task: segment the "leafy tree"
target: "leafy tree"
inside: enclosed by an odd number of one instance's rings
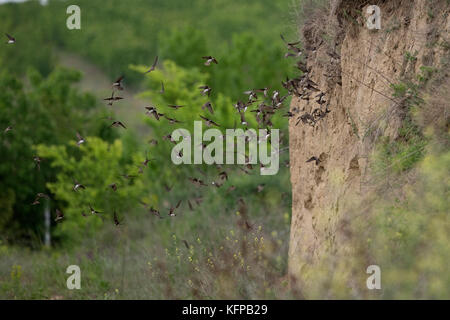
[[[55,235],[74,241],[80,240],[84,236],[90,235],[104,222],[113,223],[114,212],[116,212],[120,222],[126,214],[128,210],[134,207],[142,195],[144,185],[139,176],[137,166],[139,162],[122,164],[125,156],[121,140],[116,140],[110,144],[97,137],[90,136],[86,138],[86,142],[78,148],[73,140],[68,145],[48,146],[42,144],[36,147],[37,154],[49,160],[51,168],[57,172],[55,181],[47,183],[48,189],[54,194],[57,201],[64,206],[60,208],[64,215],[64,221],[55,229]],[[73,190],[75,181],[82,184],[86,189]],[[91,214],[90,207],[102,213]],[[115,191],[112,185],[117,188]]]
[[[2,131],[0,137],[0,191],[2,195],[0,202],[0,207],[4,208],[0,213],[1,219],[2,234],[10,239],[31,239],[41,234],[43,222],[43,205],[31,206],[38,192],[47,193],[45,182],[54,179],[54,172],[49,168],[47,159],[42,159],[39,171],[33,159],[36,154],[32,146],[43,143],[48,144],[59,144],[76,139],[77,130],[83,135],[93,134],[106,131],[101,129],[107,125],[100,121],[91,121],[101,117],[95,98],[91,95],[80,92],[72,86],[82,77],[79,72],[62,69],[57,69],[44,79],[36,70],[29,70],[27,78],[29,83],[27,87],[15,77],[3,72],[0,76],[0,127]],[[103,138],[108,139],[114,138],[113,134],[108,132]],[[11,131],[3,132],[7,127],[12,127]]]

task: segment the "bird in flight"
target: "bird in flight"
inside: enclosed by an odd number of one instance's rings
[[[170,186],[165,183],[164,185],[163,185],[165,190],[167,191],[165,192],[170,192],[172,189],[174,185]]]
[[[175,209],[179,208],[180,204],[181,204],[182,200],[179,200],[176,206],[175,207],[171,207],[169,210],[169,211],[168,215],[172,217],[176,216],[175,211]]]
[[[214,122],[214,121],[200,115],[200,119],[201,117],[205,122],[208,127],[212,126],[210,125],[216,125],[214,126],[220,127],[220,125]]]
[[[287,42],[282,34],[280,34],[280,36],[283,41],[283,43],[284,41],[286,45],[290,46],[294,46],[300,44],[300,41],[294,42]]]
[[[10,35],[6,33],[7,34],[5,34],[8,39],[7,44],[15,44],[16,40],[15,38]]]
[[[313,156],[305,162],[308,162],[306,163],[310,162],[315,161],[315,164],[318,165],[321,161],[320,159],[315,156]]]
[[[228,180],[228,175],[226,171],[221,172],[219,174],[219,178],[220,176],[221,180]]]
[[[112,85],[113,88],[115,88],[119,90],[123,90],[122,83],[122,79],[123,81],[124,77],[123,75],[119,77]]]
[[[243,112],[239,112],[241,120],[241,124],[243,125],[247,125],[247,120],[246,122],[245,116]]]
[[[188,250],[190,247],[187,241],[186,240],[182,240],[182,241]]]
[[[112,91],[111,97],[109,97],[102,100],[107,101],[109,101],[108,105],[112,106],[114,101],[122,100],[123,98],[118,96],[114,96],[114,91]]]
[[[136,175],[122,174],[120,176],[127,180],[130,179],[132,179],[137,177]]]
[[[264,97],[267,97],[268,95],[268,93],[269,87],[264,87],[266,88],[257,89],[253,90],[259,92],[263,92]]]
[[[202,111],[203,110],[207,109],[211,114],[214,114],[214,111],[212,105],[210,101],[206,102],[202,107]]]
[[[126,126],[120,121],[113,121],[113,122],[110,126],[110,127],[114,126],[115,127],[121,127],[125,129],[126,129]]]
[[[170,124],[181,123],[183,122],[177,120],[173,118],[167,117],[169,116],[164,115],[164,117],[168,120]]]
[[[155,159],[149,159],[146,151],[146,156],[145,160],[141,163],[143,166],[147,167],[149,162],[153,160],[157,160]]]
[[[215,57],[209,56],[203,56],[202,59],[206,60],[204,64],[206,66],[210,66],[212,62],[213,63],[218,64],[218,62]]]
[[[162,137],[163,140],[167,140],[174,144],[177,144],[175,140],[174,141],[171,135],[172,134],[169,134],[167,135]]]
[[[75,180],[74,181],[73,191],[77,191],[79,189],[86,189],[84,185],[81,184]]]
[[[122,224],[122,221],[119,221],[116,211],[114,210],[113,218],[114,222],[115,225],[118,226]]]
[[[42,198],[46,198],[49,199],[51,198],[47,195],[43,193],[37,193],[36,197],[34,201],[31,205],[35,205],[40,204],[40,201],[38,201]]]
[[[63,219],[64,218],[64,214],[58,209],[56,209],[56,215],[55,222],[57,222]]]
[[[192,182],[194,185],[199,186],[209,186],[206,184],[201,180],[197,178],[195,178],[189,177],[191,178],[188,178],[190,182]]]
[[[159,121],[160,117],[165,115],[163,114],[158,112],[156,108],[157,107],[151,106],[146,106],[145,109],[147,110],[146,113],[147,114],[152,115],[156,118],[155,119]]]
[[[255,90],[250,90],[243,92],[245,95],[248,95],[248,102],[251,103],[255,102],[258,98],[256,93]]]
[[[149,73],[155,70],[158,60],[158,56],[156,56],[154,61],[152,65],[149,70],[145,72],[145,74]]]
[[[201,94],[203,95],[207,95],[209,97],[212,90],[212,88],[207,85],[203,85],[198,87],[200,88],[198,89],[201,89]]]
[[[8,126],[4,131],[5,134],[13,129],[13,127],[12,126]]]
[[[168,105],[168,107],[176,110],[180,108],[181,108],[185,107],[181,105]]]
[[[161,217],[160,212],[157,210],[153,208],[153,206],[149,208],[149,212],[161,219],[164,217]]]
[[[90,203],[89,205],[90,213],[93,215],[100,213],[101,213],[101,212],[94,209],[91,205]]]
[[[39,156],[35,156],[34,155],[33,160],[35,163],[38,170],[40,170],[40,164],[42,160]]]
[[[79,146],[85,142],[87,141],[78,133],[80,132],[76,132],[77,140],[77,146]]]

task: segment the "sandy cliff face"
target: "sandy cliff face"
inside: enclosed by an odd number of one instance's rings
[[[329,104],[329,113],[313,125],[298,123],[298,116],[312,112],[319,105],[312,99],[308,101],[297,98],[292,99],[291,110],[297,115],[290,120],[289,128],[290,132],[291,181],[293,189],[292,217],[289,260],[289,273],[300,278],[304,266],[313,265],[320,260],[324,253],[331,255],[339,249],[339,233],[337,228],[346,217],[346,212],[353,200],[362,198],[371,186],[369,171],[369,160],[376,136],[382,133],[395,138],[403,115],[401,99],[395,99],[390,84],[398,83],[406,76],[421,73],[420,66],[436,66],[442,63],[444,47],[434,44],[448,42],[450,28],[449,7],[446,1],[435,1],[432,15],[429,8],[430,2],[425,0],[407,1],[376,1],[381,9],[381,30],[368,30],[362,16],[352,15],[352,9],[357,9],[366,14],[367,1],[344,1],[333,1],[330,11],[319,13],[306,24],[302,31],[306,49],[309,76],[326,95],[325,99]],[[317,165],[313,162],[305,163],[312,156],[319,157],[320,161]]]

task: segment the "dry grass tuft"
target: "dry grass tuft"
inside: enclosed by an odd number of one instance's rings
[[[434,87],[429,90],[429,93],[425,99],[425,103],[422,108],[417,114],[417,119],[418,123],[423,130],[431,130],[430,134],[433,134],[443,148],[448,149],[450,145],[449,137],[450,121],[450,78],[446,78],[438,87]]]

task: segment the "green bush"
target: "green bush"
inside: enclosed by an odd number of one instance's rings
[[[143,192],[144,186],[142,181],[138,176],[137,163],[123,164],[124,154],[121,140],[117,140],[110,144],[96,137],[87,137],[87,142],[79,147],[80,150],[68,151],[77,147],[74,141],[68,146],[63,145],[53,146],[40,145],[36,147],[37,154],[50,161],[50,165],[57,172],[56,181],[47,183],[47,187],[55,196],[56,201],[65,205],[61,209],[65,216],[64,221],[55,228],[55,236],[59,237],[68,238],[72,241],[81,240],[84,236],[91,235],[103,222],[114,223],[113,216],[115,210],[120,219],[127,215],[129,209],[136,205]],[[86,189],[73,190],[74,180],[84,185]],[[95,215],[91,215],[90,206],[102,213]],[[113,190],[110,185],[117,184],[117,191]],[[134,178],[127,178],[122,175],[136,176]],[[81,213],[85,214],[89,217],[84,217]]]

